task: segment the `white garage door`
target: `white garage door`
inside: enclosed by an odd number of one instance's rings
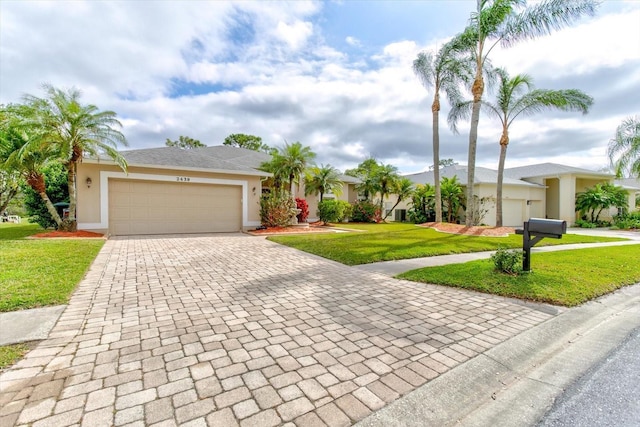
[[[217,232],[232,232],[241,230],[242,213],[241,194],[241,186],[235,186],[129,180],[109,179],[109,229],[111,234],[117,235],[190,233]]]

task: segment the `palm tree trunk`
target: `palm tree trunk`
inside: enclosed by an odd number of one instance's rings
[[[11,201],[16,195],[18,191],[18,188],[13,188],[9,190],[8,191],[7,196],[2,204],[0,204],[0,213],[4,212]]]
[[[471,126],[469,136],[467,175],[467,205],[465,222],[467,226],[471,226],[475,224],[476,201],[474,195],[474,186],[475,166],[477,146],[478,129],[480,113],[481,102],[484,86],[482,71],[482,65],[480,56],[478,54],[476,77],[472,89],[474,99],[471,118]]]
[[[434,99],[432,106],[432,140],[434,172],[435,205],[435,222],[442,222],[442,203],[439,168],[440,164],[439,151],[439,112],[440,108],[439,97],[439,90],[436,86],[435,90]]]
[[[496,227],[502,227],[503,223],[503,179],[506,155],[509,139],[507,127],[503,127],[503,133],[500,140],[500,150],[496,192]]]
[[[58,213],[56,209],[46,193],[46,188],[44,178],[41,174],[33,172],[26,179],[27,183],[35,192],[39,194],[53,220],[54,220],[56,224],[58,229],[60,229],[63,222]]]
[[[74,232],[77,231],[76,209],[77,205],[76,177],[76,168],[77,164],[75,162],[71,162],[68,168],[68,172],[67,176],[68,180],[69,206],[69,217],[63,220],[63,224],[61,228],[66,231],[70,231]]]

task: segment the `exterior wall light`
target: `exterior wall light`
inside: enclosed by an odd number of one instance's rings
[[[86,182],[87,187],[90,188],[92,184],[92,180],[91,177],[87,177]]]

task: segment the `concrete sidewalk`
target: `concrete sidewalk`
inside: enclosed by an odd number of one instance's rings
[[[455,368],[373,414],[355,425],[362,427],[389,426],[534,426],[551,407],[555,399],[568,386],[625,340],[627,336],[640,327],[640,283],[565,312],[529,330],[522,333]]]

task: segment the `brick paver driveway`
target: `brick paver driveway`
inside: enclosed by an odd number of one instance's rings
[[[50,336],[14,368],[1,374],[0,425],[66,426],[151,425],[271,426],[291,423],[296,426],[349,425],[470,358],[550,316],[505,299],[445,288],[400,281],[334,263],[259,238],[238,235],[216,235],[119,238],[108,240]]]

